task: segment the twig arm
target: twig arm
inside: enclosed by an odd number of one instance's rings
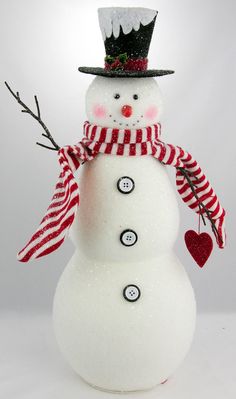
[[[43,121],[42,122],[39,104],[37,97],[38,96],[34,96],[35,101],[37,110],[37,115],[21,100],[19,92],[14,92],[11,88],[7,82],[5,82],[5,84],[7,88],[12,95],[23,108],[22,112],[28,113],[30,115],[40,124],[45,132],[45,133],[41,134],[48,139],[51,143],[53,147],[50,147],[40,143],[36,143],[39,145],[45,148],[46,148],[59,151],[60,147],[55,141],[52,136],[49,130]]]

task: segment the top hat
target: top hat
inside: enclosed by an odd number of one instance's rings
[[[106,54],[104,68],[98,67],[79,67],[79,72],[107,77],[152,77],[175,73],[171,70],[167,70],[147,69],[148,65],[148,53],[156,18],[158,12],[154,10],[143,8],[132,8],[113,7],[109,8],[98,8],[99,22],[103,37]]]

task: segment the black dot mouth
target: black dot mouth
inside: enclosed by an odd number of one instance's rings
[[[131,123],[119,122],[119,126],[133,127],[137,126],[135,125],[140,123],[140,119],[138,119],[133,123]],[[114,116],[111,114],[109,114],[109,118],[111,118]],[[112,120],[114,121],[112,122],[117,123],[117,120],[115,119]],[[145,115],[140,115],[140,118],[143,118],[144,116]]]

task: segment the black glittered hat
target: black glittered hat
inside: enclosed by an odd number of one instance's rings
[[[109,8],[98,8],[99,22],[103,37],[106,54],[104,68],[98,67],[79,67],[79,72],[107,77],[152,77],[175,73],[171,70],[167,70],[147,69],[148,65],[148,53],[156,18],[158,12],[154,10],[143,8],[132,8],[113,7]]]

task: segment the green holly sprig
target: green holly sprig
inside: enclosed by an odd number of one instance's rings
[[[124,65],[127,61],[129,57],[128,57],[127,53],[122,53],[115,57],[110,55],[108,55],[105,57],[105,61],[108,65],[109,63],[110,68],[114,70],[123,69]]]

